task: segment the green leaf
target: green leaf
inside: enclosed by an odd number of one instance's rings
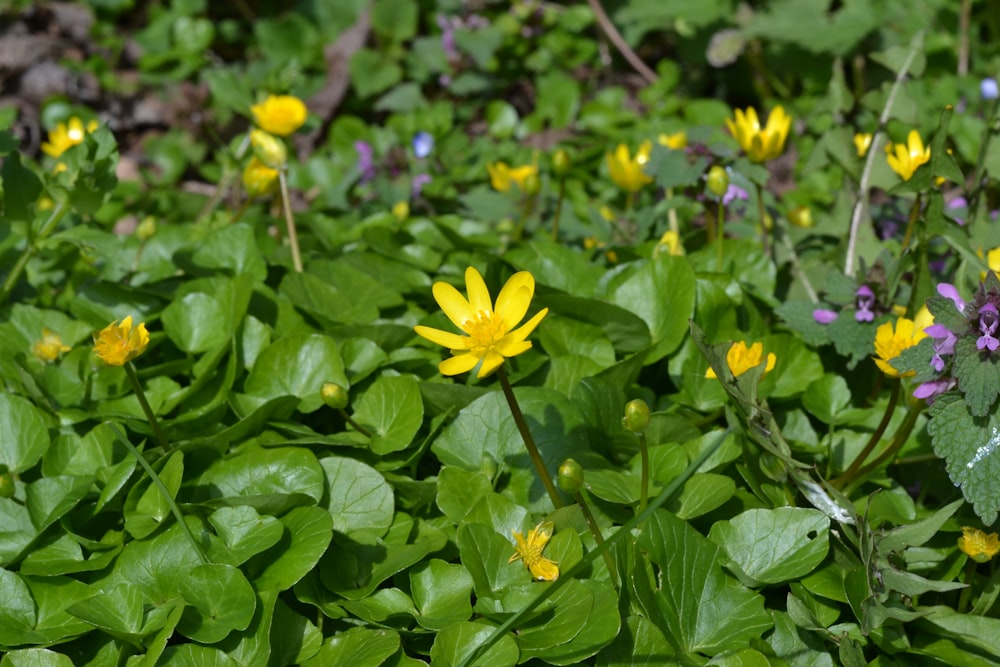
[[[709,537],[724,548],[729,557],[742,572],[758,582],[772,584],[797,579],[812,572],[825,557],[829,549],[829,518],[817,510],[806,508],[783,507],[774,509],[751,509],[727,521],[715,523]]]
[[[696,283],[693,269],[685,258],[663,255],[656,259],[637,263],[625,268],[616,278],[611,287],[611,300],[616,304],[636,314],[647,323],[654,346],[647,354],[645,363],[649,364],[665,356],[676,349],[687,331],[688,321],[694,311]]]
[[[984,357],[976,347],[975,339],[971,336],[963,336],[956,342],[952,371],[958,382],[957,388],[962,392],[970,412],[974,417],[986,417],[1000,392],[1000,355],[989,354]]]
[[[509,558],[515,552],[512,542],[500,535],[492,528],[484,525],[466,523],[459,526],[457,537],[462,563],[472,577],[477,598],[498,598],[501,592],[513,586],[530,584],[531,577],[526,568],[519,563],[510,563]]]
[[[378,667],[399,650],[400,638],[397,632],[387,629],[373,629],[357,627],[336,634],[326,640],[318,654],[312,659],[304,663],[302,667],[324,667],[330,665],[348,665],[360,667]]]
[[[443,667],[452,667],[461,664],[479,645],[484,644],[495,628],[482,620],[477,622],[460,622],[449,626],[436,635],[430,653],[432,662]],[[503,636],[471,665],[479,667],[513,667],[519,661],[519,651],[516,641],[508,634]]]
[[[723,573],[718,561],[718,548],[683,521],[660,509],[647,523],[638,540],[640,547],[649,550],[650,560],[660,567],[662,582],[658,588],[649,579],[644,567],[637,568],[633,587],[640,605],[666,636],[673,637],[683,651],[690,654],[701,653],[712,655],[726,650],[746,647],[751,639],[756,638],[772,626],[772,620],[765,610],[763,597],[743,586]]]
[[[8,570],[0,569],[0,598],[5,602],[0,607],[0,645],[9,646],[15,646],[25,643],[22,635],[36,626],[37,610],[29,588],[22,578],[17,574]]]
[[[935,454],[944,459],[949,477],[954,484],[961,487],[965,499],[972,504],[977,515],[988,525],[994,522],[1000,509],[1000,458],[996,451],[1000,445],[1000,420],[995,409],[988,417],[977,417],[972,414],[969,407],[955,391],[937,397],[930,409],[931,418],[928,427]]]
[[[173,645],[165,648],[161,657],[162,664],[174,667],[238,667],[238,663],[219,649],[190,643]]]
[[[658,662],[665,663],[672,662],[675,656],[673,648],[665,638],[660,630],[649,620],[642,616],[628,616],[622,626],[621,631],[613,642],[599,653],[597,664],[603,667],[632,667],[638,665],[653,665]]]
[[[328,512],[318,507],[296,507],[280,518],[285,527],[288,541],[260,554],[249,563],[255,566],[263,564],[263,569],[253,582],[258,591],[273,591],[278,592],[289,589],[315,567],[317,563],[330,544],[333,535],[332,518]]]
[[[300,398],[299,411],[305,413],[314,412],[323,405],[321,394],[322,385],[327,382],[334,382],[347,388],[348,384],[336,342],[330,337],[318,334],[287,336],[266,347],[259,355],[246,380],[245,387],[246,393],[266,400],[288,395]]]
[[[350,69],[351,83],[360,98],[367,98],[386,90],[399,82],[402,77],[402,70],[398,64],[381,52],[366,48],[362,48],[355,52],[350,61]]]
[[[194,292],[174,301],[164,309],[161,317],[164,330],[179,348],[190,353],[204,352],[218,347],[228,341],[228,319],[217,300],[210,295]]]
[[[197,266],[207,269],[223,269],[235,276],[245,274],[251,275],[256,282],[261,282],[267,277],[267,268],[257,243],[252,226],[241,223],[237,223],[218,228],[207,235],[198,245],[190,258]]]
[[[686,520],[701,516],[721,506],[731,498],[736,491],[736,485],[732,478],[727,476],[713,473],[699,473],[694,475],[686,482],[680,495],[668,508],[675,512],[678,517]]]
[[[609,583],[590,580],[572,580],[549,599],[555,608],[551,617],[546,614],[531,620],[517,628],[517,640],[523,658],[533,657],[555,665],[575,665],[594,654],[614,639],[620,628],[620,620],[617,608],[618,596]]]
[[[1000,619],[961,613],[949,607],[940,605],[927,608],[930,613],[919,621],[920,625],[955,641],[985,652],[991,656],[1000,655]]]
[[[14,499],[0,498],[0,525],[5,527],[0,533],[0,564],[5,565],[15,560],[25,548],[29,546],[37,534],[28,509],[20,502]]]
[[[486,473],[480,470],[472,471],[465,470],[460,467],[445,465],[438,474],[436,503],[439,509],[456,525],[460,524],[471,508],[475,506],[482,497],[492,493],[492,483]]]
[[[41,412],[32,403],[18,396],[5,392],[0,394],[0,464],[5,465],[11,473],[21,473],[33,467],[46,451],[50,444],[45,421]]]
[[[883,533],[876,538],[877,547],[880,552],[887,553],[898,551],[911,547],[923,545],[934,537],[951,517],[963,504],[963,500],[957,500],[943,507],[925,519],[903,525]]]
[[[826,424],[835,425],[840,423],[840,415],[850,407],[852,395],[846,381],[841,375],[827,374],[812,383],[802,396],[802,405],[814,416]]]
[[[89,476],[60,476],[41,478],[26,486],[26,504],[36,530],[42,531],[76,506],[91,490],[94,479]]]
[[[394,494],[392,488],[378,471],[362,462],[344,457],[326,457],[320,463],[326,476],[326,496],[329,500],[328,509],[333,518],[335,530],[346,535],[362,531],[377,536],[383,535],[392,524],[394,511]]]
[[[383,377],[378,378],[370,388],[366,390],[354,407],[353,419],[371,431],[370,448],[375,454],[382,455],[403,450],[412,445],[416,434],[422,425],[424,413],[419,386],[416,380],[409,376]]]
[[[271,516],[259,514],[252,506],[237,506],[235,507],[222,507],[211,514],[208,518],[228,550],[229,564],[235,566],[240,565],[253,556],[275,545],[284,533],[284,526],[279,520]]]
[[[75,616],[93,625],[106,631],[131,637],[137,637],[141,634],[145,617],[143,605],[143,596],[140,590],[134,586],[123,583],[112,587],[97,589],[93,595],[70,606],[69,611]]]
[[[181,593],[188,604],[177,626],[177,631],[196,641],[209,644],[220,641],[232,631],[246,629],[253,617],[256,605],[256,593],[240,570],[230,565],[207,563],[197,566],[188,572],[181,585]]]
[[[47,649],[37,648],[31,648],[12,651],[8,652],[0,662],[0,667],[74,667],[71,659],[64,655]]]
[[[326,322],[354,324],[370,323],[378,317],[378,301],[372,293],[372,289],[364,290],[341,288],[315,275],[303,273],[292,273],[285,275],[278,292],[299,308]],[[368,284],[375,283],[369,279]]]
[[[418,13],[418,8],[415,0],[380,0],[374,4],[371,18],[373,30],[380,35],[394,40],[401,41],[413,38],[416,33]]]
[[[158,486],[147,479],[131,488],[125,503],[124,514],[126,531],[136,539],[145,538],[159,528],[171,513],[170,505]],[[177,451],[170,454],[164,461],[158,473],[171,498],[175,498],[183,479],[184,464],[182,452]]]
[[[473,586],[472,577],[462,565],[448,563],[438,559],[431,559],[410,569],[409,578],[413,601],[420,613],[417,620],[421,627],[431,630],[441,630],[456,622],[469,620],[472,615],[471,595]]]
[[[21,162],[21,153],[13,152],[6,156],[0,169],[0,176],[3,186],[3,201],[5,216],[10,221],[30,221],[32,217],[32,208],[42,191],[42,183],[34,172],[24,166]]]

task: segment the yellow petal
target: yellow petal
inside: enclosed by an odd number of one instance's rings
[[[482,359],[482,364],[477,374],[478,379],[486,377],[495,371],[504,361],[504,356],[498,352],[493,350],[489,350]]]
[[[442,361],[439,365],[439,372],[443,375],[451,376],[456,375],[470,371],[479,363],[479,358],[473,354],[465,353]]]
[[[462,350],[467,349],[468,337],[425,326],[418,325],[414,327],[415,333],[428,340],[436,344],[441,345],[452,350]]]
[[[469,306],[470,304],[473,319],[481,312],[491,314],[493,311],[490,295],[485,283],[480,273],[473,267],[471,266],[466,269],[465,278]]]
[[[465,323],[474,319],[474,313],[468,302],[452,285],[442,282],[435,282],[432,287],[432,291],[434,298],[445,314],[457,327],[464,330]]]
[[[559,575],[559,569],[557,564],[547,558],[542,557],[529,566],[529,570],[534,578],[546,581],[555,581]]]
[[[523,341],[538,325],[548,312],[548,308],[544,308],[533,316],[530,320],[520,327],[505,336],[505,341],[510,342]]]
[[[531,273],[526,271],[521,271],[512,276],[503,287],[496,301],[495,313],[506,325],[508,329],[513,329],[524,317],[530,305],[534,289],[534,279]]]

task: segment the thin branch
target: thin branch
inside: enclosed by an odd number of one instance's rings
[[[598,0],[587,0],[601,29],[616,48],[636,71],[650,83],[656,83],[659,79],[658,75],[649,68],[627,44],[603,8]]]

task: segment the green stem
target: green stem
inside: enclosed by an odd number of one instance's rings
[[[344,420],[356,430],[364,436],[370,438],[372,437],[371,432],[351,417],[344,408],[338,408],[339,412]]]
[[[49,236],[55,227],[68,210],[64,202],[59,202],[55,207],[49,217],[43,224],[33,239],[30,235],[30,224],[28,243],[21,255],[19,256],[0,289],[0,305],[5,303],[31,258],[38,250],[39,243]]]
[[[763,250],[765,255],[770,256],[772,255],[770,244],[770,237],[765,220],[766,220],[766,209],[764,201],[764,190],[762,184],[756,183],[758,206],[758,215],[761,228]]]
[[[150,406],[131,362],[126,362],[123,367],[132,386],[133,390],[148,421],[159,443],[163,448],[167,452],[171,451],[171,447],[162,430],[155,415]]]
[[[920,211],[922,202],[922,193],[917,193],[916,197],[910,211],[908,222],[901,248],[901,253],[906,251],[908,249]]]
[[[971,598],[972,585],[975,577],[976,563],[973,559],[967,557],[964,580],[966,587],[961,591],[959,600],[957,606],[958,613],[963,614],[966,612]]]
[[[854,459],[848,469],[837,478],[830,483],[835,487],[842,488],[854,479],[865,462],[880,441],[891,419],[898,401],[902,383],[896,382],[890,395],[888,404],[880,422],[863,449]]]
[[[565,196],[565,180],[563,177],[560,181],[559,191],[551,232],[551,237],[553,242],[558,242],[558,232],[561,214]]]
[[[641,482],[639,512],[644,511],[647,505],[648,495],[649,463],[647,440],[644,433],[638,433],[640,448],[641,472]]]
[[[299,247],[296,228],[290,201],[286,170],[284,166],[279,171],[279,179],[284,216],[286,223],[292,255],[293,265],[296,272],[303,273],[303,267]]]
[[[717,271],[723,272],[724,257],[723,248],[725,207],[720,196],[717,209],[717,222],[715,230],[717,237]]]
[[[515,422],[534,465],[542,482],[555,508],[564,506],[531,434],[526,421],[514,395],[512,387],[502,366],[496,369],[502,389],[511,411]]]
[[[574,493],[574,497],[598,546],[604,544],[604,539],[599,527],[590,509],[582,489]],[[620,584],[615,564],[609,551],[604,551],[603,556],[611,578],[616,588],[620,588]]]
[[[995,99],[990,102],[984,130],[979,143],[979,150],[972,183],[974,188],[969,197],[968,214],[971,220],[977,220],[978,206],[981,194],[986,184],[983,179],[985,161],[990,143],[992,139],[1000,129],[995,124],[996,115],[1000,101]]]
[[[163,496],[176,520],[192,544],[201,561],[206,564],[211,562],[204,551],[201,545],[195,538],[171,494],[157,474],[136,447],[130,442],[117,424],[109,421],[104,423],[115,433],[117,438],[137,461]]]
[[[922,411],[922,405],[915,404],[911,404],[908,413],[896,433],[893,440],[887,448],[875,459],[871,463],[864,467],[859,471],[858,476],[862,478],[871,472],[877,469],[895,456],[905,443],[916,423],[916,421]]]

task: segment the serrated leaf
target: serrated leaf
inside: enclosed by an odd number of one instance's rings
[[[972,415],[979,417],[987,415],[1000,392],[1000,355],[984,353],[977,349],[975,339],[970,336],[958,339],[956,343],[952,371],[958,382],[957,388],[963,393],[964,400]]]

